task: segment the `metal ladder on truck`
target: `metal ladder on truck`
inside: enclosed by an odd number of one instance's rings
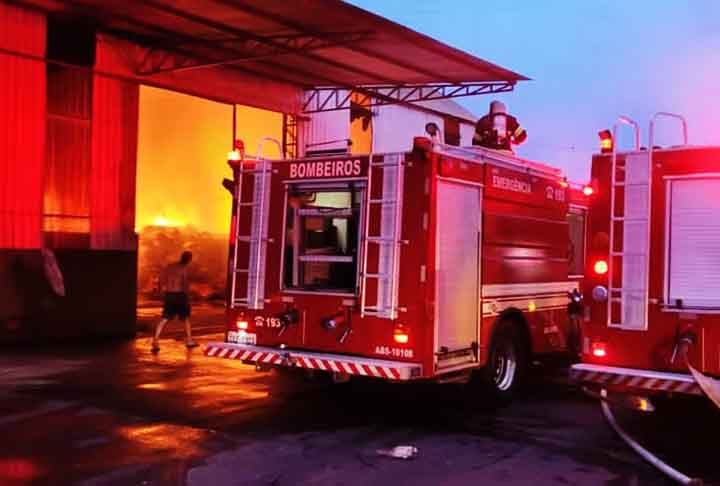
[[[611,168],[609,248],[608,271],[608,326],[626,329],[643,330],[647,328],[647,311],[649,256],[650,198],[651,192],[652,170],[648,153],[640,151],[640,128],[636,122],[626,117],[620,117],[613,127],[613,146]],[[621,125],[630,125],[634,132],[634,148],[619,159],[617,151],[617,134]],[[618,202],[619,195],[623,196],[622,203]],[[620,282],[618,282],[618,267],[620,271]],[[622,241],[618,242],[620,234]]]
[[[369,159],[367,188],[365,200],[361,263],[360,296],[360,312],[362,317],[373,316],[395,320],[398,314],[399,268],[401,245],[406,243],[401,237],[405,163],[403,154],[384,154],[381,161],[375,161],[371,153]],[[374,305],[367,302],[368,280],[375,280],[377,284],[377,296]],[[375,208],[380,211],[379,234],[371,234],[371,219]],[[376,172],[382,172],[382,189],[380,197],[374,197],[373,189]],[[377,268],[370,270],[368,260],[370,245],[377,247]]]
[[[262,157],[264,142],[271,142],[277,146],[280,154],[283,154],[281,144],[273,138],[263,137],[259,143],[257,156],[251,167],[247,168],[245,160],[241,162],[234,196],[236,203],[232,236],[234,244],[231,266],[230,308],[245,307],[252,309],[262,309],[265,301],[264,296],[265,271],[268,239],[268,209],[270,201],[270,187],[272,172],[272,162]],[[250,200],[244,200],[245,192],[249,184],[245,177],[253,177],[252,194]],[[244,279],[246,283],[244,295],[238,296],[238,279]],[[246,220],[246,214],[250,221],[249,233],[242,233],[241,222]],[[248,245],[247,260],[240,258],[240,244]]]
[[[640,134],[639,125],[634,121],[626,117],[620,117],[613,128],[613,140],[617,142],[617,133],[620,125],[629,125],[633,128],[635,137],[635,147],[633,152],[627,152],[621,162],[618,158],[616,143],[613,144],[611,172],[609,254],[608,271],[609,292],[608,305],[608,326],[632,330],[647,330],[648,318],[652,198],[654,131],[655,121],[660,117],[672,117],[682,120],[684,144],[687,144],[687,127],[684,118],[679,115],[663,112],[654,115],[650,122],[649,133],[649,149],[645,151],[640,149]],[[618,248],[618,235],[622,235],[622,247]],[[621,205],[617,199],[620,193],[624,197]],[[617,273],[620,267],[620,278],[619,287]]]

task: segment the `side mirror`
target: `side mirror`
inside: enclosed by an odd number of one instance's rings
[[[235,193],[235,185],[233,181],[229,179],[225,178],[224,178],[222,182],[222,185],[233,197]]]

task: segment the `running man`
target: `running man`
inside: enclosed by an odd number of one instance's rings
[[[184,322],[186,333],[186,345],[189,350],[199,345],[192,339],[191,330],[191,325],[189,319],[191,310],[188,293],[189,287],[187,273],[187,268],[192,259],[192,253],[189,251],[184,251],[181,256],[179,262],[168,265],[161,276],[160,281],[160,287],[164,292],[164,300],[162,320],[157,324],[152,342],[152,352],[156,354],[159,350],[158,340],[163,329],[166,323],[175,317]]]

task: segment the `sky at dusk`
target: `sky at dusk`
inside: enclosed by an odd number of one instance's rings
[[[595,0],[591,2],[574,0],[510,1],[486,0],[351,0],[354,4],[533,79],[518,85],[513,93],[499,96],[527,129],[530,139],[516,151],[521,155],[562,167],[571,180],[584,181],[589,177],[590,156],[597,146],[597,131],[612,125],[621,113],[641,123],[643,143],[647,141],[648,121],[656,111],[669,111],[684,114],[688,119],[691,144],[720,144],[720,0]],[[680,129],[669,120],[659,126],[656,145],[680,144]],[[456,99],[478,115],[486,113],[490,96]],[[631,138],[628,131],[619,141],[627,146]]]

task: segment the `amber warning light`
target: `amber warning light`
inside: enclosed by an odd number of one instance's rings
[[[587,185],[583,187],[583,194],[588,197],[593,195],[594,191],[593,187],[588,185]]]
[[[244,159],[244,142],[238,139],[234,142],[232,151],[228,152],[228,157],[227,155],[229,161],[240,161]]]
[[[613,151],[613,141],[612,132],[609,130],[603,130],[598,133],[600,140],[600,153],[609,153]]]
[[[242,319],[238,319],[236,322],[236,326],[238,330],[247,330],[249,326],[249,324],[247,320]]]

